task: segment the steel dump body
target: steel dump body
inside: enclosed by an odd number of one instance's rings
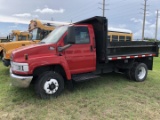
[[[124,56],[141,56],[139,55],[146,56],[158,56],[158,43],[154,42],[136,41],[129,41],[115,42],[111,42],[106,38],[108,38],[108,34],[106,34],[108,31],[108,21],[105,17],[101,17],[97,16],[95,17],[81,21],[80,21],[74,24],[92,24],[92,25],[94,29],[95,38],[96,46],[97,62],[103,62],[107,63],[108,61],[109,60],[113,60],[110,58],[114,57],[118,57],[127,58]]]
[[[154,54],[154,56],[158,56],[158,50],[157,43],[151,42],[135,41],[131,41],[133,42],[112,42],[108,45],[106,50],[107,56],[108,57],[115,56],[119,56],[134,55],[152,54]]]

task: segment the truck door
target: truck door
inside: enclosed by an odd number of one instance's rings
[[[69,48],[65,50],[65,56],[70,69],[71,74],[75,74],[89,72],[95,71],[96,67],[96,51],[94,47],[94,41],[93,30],[87,28],[89,27],[86,26],[78,26],[74,29],[76,29],[75,35],[76,33],[76,39],[75,44],[74,44]]]

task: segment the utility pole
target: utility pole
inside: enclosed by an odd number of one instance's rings
[[[146,12],[147,0],[143,0],[145,1],[144,8],[144,12],[143,21],[142,34],[142,42],[144,39],[144,34],[145,26],[146,16]]]
[[[110,4],[105,4],[105,0],[103,0],[103,3],[98,3],[102,5],[102,9],[101,7],[97,7],[102,10],[102,16],[105,17],[105,11],[110,9],[105,9],[105,6]]]
[[[103,18],[105,15],[105,0],[103,0]]]
[[[155,37],[155,41],[157,41],[157,37],[158,29],[158,22],[159,14],[159,10],[157,10],[157,11],[156,24]]]

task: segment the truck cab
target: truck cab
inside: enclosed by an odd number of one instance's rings
[[[72,88],[73,86],[72,81],[81,81],[89,79],[98,77],[104,73],[109,73],[115,71],[120,71],[126,74],[129,78],[139,82],[141,82],[145,80],[147,76],[147,70],[152,70],[153,61],[153,57],[158,55],[158,47],[157,43],[136,42],[132,41],[128,42],[123,41],[121,42],[111,42],[107,39],[108,33],[108,29],[107,18],[103,17],[96,16],[96,17],[91,18],[77,22],[71,25],[63,26],[58,27],[53,31],[45,38],[38,44],[25,47],[16,50],[12,52],[11,57],[11,65],[10,74],[12,82],[12,85],[19,87],[28,87],[34,81],[35,91],[40,98],[46,98],[55,97],[59,95],[63,91],[65,83]]]
[[[8,67],[10,64],[10,58],[12,51],[20,47],[24,47],[25,46],[39,43],[42,39],[46,37],[51,31],[55,29],[55,27],[66,24],[70,24],[66,22],[47,21],[39,20],[35,19],[37,20],[31,20],[29,26],[28,25],[28,30],[30,35],[29,39],[25,40],[16,41],[9,43],[7,43],[0,46],[2,46],[4,50],[3,55],[3,62],[6,67]]]

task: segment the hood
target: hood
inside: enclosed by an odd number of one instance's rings
[[[16,41],[12,42],[0,43],[0,46],[4,48],[3,49],[7,50],[6,51],[18,48],[18,47],[22,47],[26,45],[32,44],[32,41]]]
[[[24,56],[27,55],[29,61],[31,59],[36,59],[36,57],[41,57],[45,55],[52,54],[56,53],[56,45],[54,44],[35,44],[33,45],[22,47],[17,49],[12,52],[12,60],[14,60],[14,62],[24,62],[26,61]]]

